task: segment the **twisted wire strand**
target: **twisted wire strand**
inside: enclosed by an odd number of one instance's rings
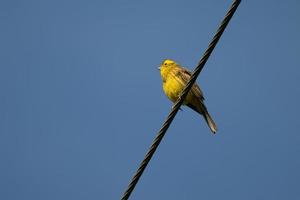
[[[151,146],[140,165],[123,195],[121,200],[127,200],[130,196],[142,174],[155,152],[165,134],[176,115],[185,98],[195,82],[197,78],[204,66],[212,52],[220,38],[229,22],[236,10],[241,1],[242,0],[235,0],[232,4],[220,25],[217,31],[207,49],[203,55],[197,66],[193,72],[190,79],[185,87],[182,92],[180,96],[172,108],[168,116],[155,138]]]

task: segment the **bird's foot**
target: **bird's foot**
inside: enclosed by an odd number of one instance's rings
[[[173,105],[172,108],[173,111],[175,105]],[[183,111],[182,108],[179,108],[180,111]]]

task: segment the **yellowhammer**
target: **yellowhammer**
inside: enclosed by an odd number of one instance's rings
[[[164,60],[159,68],[163,83],[163,89],[167,97],[173,102],[177,100],[181,93],[191,76],[191,72],[184,68],[174,61],[169,59]],[[203,116],[208,125],[212,132],[212,133],[216,133],[217,127],[215,123],[208,112],[206,107],[204,103],[204,99],[203,94],[199,86],[195,83],[190,91],[187,96],[183,104],[189,107]]]

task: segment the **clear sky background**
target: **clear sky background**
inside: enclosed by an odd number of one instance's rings
[[[172,106],[163,93],[158,67],[163,59],[170,58],[191,69],[195,67],[228,9],[232,1],[158,1],[34,0],[1,0],[0,6],[0,200],[60,200],[71,199],[112,200],[120,198]],[[219,129],[218,133],[213,137],[202,117],[185,107],[178,114],[131,196],[131,200],[174,199],[238,200],[269,199],[300,199],[300,133],[299,129],[300,95],[300,5],[299,1],[243,1],[207,63],[198,80],[206,99],[206,104]]]

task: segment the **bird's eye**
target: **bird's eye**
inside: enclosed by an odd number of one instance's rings
[[[164,63],[164,65],[167,65],[167,63]]]

